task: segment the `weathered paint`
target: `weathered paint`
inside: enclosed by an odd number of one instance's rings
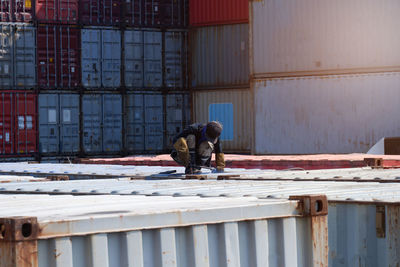
[[[344,153],[367,152],[377,141],[386,136],[400,136],[400,125],[396,115],[400,113],[400,108],[397,100],[400,96],[399,91],[400,73],[384,73],[382,74],[348,75],[341,75],[295,78],[257,80],[254,82],[255,140],[254,153],[259,154],[302,154],[325,153]]]
[[[199,88],[208,88],[212,89],[219,88],[232,88],[236,87],[247,88],[249,83],[249,24],[236,24],[234,25],[229,25],[195,28],[191,30],[190,35],[189,51],[191,56],[190,60],[191,64],[191,86],[196,89]]]
[[[399,69],[400,54],[398,50],[400,43],[400,36],[398,32],[400,25],[400,3],[396,0],[390,0],[378,2],[373,0],[326,1],[304,0],[300,1],[294,0],[264,0],[262,1],[251,1],[251,26],[253,33],[251,42],[253,47],[254,75],[258,78],[296,75],[301,76],[305,74],[331,74],[366,72],[377,70],[384,70]]]
[[[226,132],[223,136],[222,141],[223,150],[226,152],[249,152],[251,147],[253,132],[252,99],[250,90],[234,89],[231,90],[194,91],[192,95],[193,99],[193,116],[195,122],[204,123],[210,120],[219,120],[224,124],[226,121]],[[233,113],[229,114],[230,106],[232,109]],[[227,109],[224,108],[226,105]]]
[[[312,266],[314,248],[311,241],[311,232],[305,230],[310,224],[311,217],[303,217],[298,208],[299,201],[246,198],[206,198],[192,197],[178,198],[174,197],[114,196],[73,196],[19,195],[0,195],[1,201],[9,208],[1,211],[0,218],[6,218],[0,221],[4,226],[6,236],[21,232],[21,224],[12,224],[17,218],[10,218],[11,214],[27,217],[37,215],[37,223],[29,223],[30,227],[39,229],[37,236],[19,238],[22,250],[26,246],[25,252],[31,253],[30,263],[41,267],[66,265],[89,266],[137,266],[140,262],[145,266],[218,266],[255,266],[262,263],[272,266],[292,266],[305,267]],[[15,267],[20,265],[15,265],[7,258],[0,258],[0,265]],[[34,250],[27,249],[32,242],[37,242]],[[5,250],[9,247],[2,239]],[[15,230],[9,228],[15,225]],[[325,244],[315,244],[320,247]]]

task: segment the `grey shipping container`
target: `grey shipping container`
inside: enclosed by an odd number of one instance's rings
[[[2,23],[0,26],[0,89],[33,89],[36,85],[36,29],[29,24],[15,23]]]
[[[253,56],[252,60],[254,67],[252,73],[256,78],[291,76],[298,76],[320,74],[337,74],[399,70],[400,54],[398,48],[400,44],[400,36],[398,32],[400,25],[400,6],[398,0],[387,0],[378,3],[372,0],[324,1],[305,0],[300,3],[296,0],[271,0],[267,1],[251,1],[251,23]]]
[[[39,94],[38,106],[39,112],[39,152],[45,154],[67,154],[79,152],[79,110],[80,112],[79,103],[79,94]]]
[[[169,88],[180,88],[187,87],[185,83],[186,68],[187,62],[187,44],[188,46],[187,37],[188,35],[186,31],[166,31],[165,34],[165,39],[164,43],[165,47],[164,60],[165,68],[165,86]]]
[[[163,150],[164,146],[163,127],[164,123],[163,114],[163,98],[161,94],[156,94],[136,93],[134,94],[127,94],[125,106],[126,108],[126,150],[134,152],[155,152]]]
[[[167,149],[171,149],[173,144],[172,143],[173,138],[179,133],[186,127],[190,124],[190,111],[189,94],[185,93],[180,94],[176,93],[170,93],[166,95],[166,131],[167,135],[166,146]]]
[[[71,196],[67,195],[53,196],[37,195],[0,195],[0,199],[4,206],[0,213],[3,238],[0,242],[0,265],[13,267],[22,266],[93,266],[100,267],[117,266],[176,267],[193,266],[261,267],[296,266],[300,267],[319,266],[327,266],[328,262],[326,210],[319,211],[312,206],[309,210],[297,208],[308,200],[283,200],[257,199],[253,197],[231,199],[225,198],[126,196]],[[321,205],[326,205],[326,200],[321,200]]]
[[[223,88],[249,87],[249,24],[236,24],[230,25],[204,27],[192,29],[190,38],[191,64],[191,84],[192,88],[208,88],[213,89],[218,87]]]
[[[350,75],[313,76],[307,77],[275,79],[261,79],[254,82],[254,101],[255,139],[254,154],[303,154],[326,153],[365,153],[377,142],[384,137],[400,136],[400,123],[398,116],[400,109],[398,102],[400,95],[399,87],[400,81],[400,73],[385,73]]]
[[[119,30],[108,28],[85,28],[81,30],[82,54],[82,83],[84,87],[91,88],[107,88],[112,89],[120,87],[121,71],[121,34]]]
[[[115,94],[91,94],[82,96],[82,111],[83,123],[82,127],[83,135],[83,148],[85,153],[99,153],[120,152],[122,149],[122,99],[121,95]]]
[[[148,30],[144,31],[140,30],[124,30],[124,63],[125,69],[124,73],[125,77],[125,86],[128,88],[141,88],[145,87],[156,88],[161,87],[163,82],[162,76],[162,33],[159,31],[154,31]]]

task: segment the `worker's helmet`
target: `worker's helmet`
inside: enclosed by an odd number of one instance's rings
[[[217,138],[220,136],[223,129],[222,125],[220,122],[216,121],[210,121],[206,126],[206,136],[208,140],[215,144],[217,142]]]

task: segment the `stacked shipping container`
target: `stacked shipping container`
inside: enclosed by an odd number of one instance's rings
[[[190,116],[186,114],[188,110],[187,73],[187,41],[188,7],[187,0],[142,0],[136,1],[102,0],[30,1],[17,1],[5,0],[0,5],[0,88],[2,113],[1,156],[13,157],[17,155],[68,156],[91,154],[160,152],[170,147],[169,139],[187,124]],[[14,128],[22,123],[19,112],[26,112],[15,106],[15,93],[27,95],[26,105],[32,116],[24,119],[32,128]],[[21,129],[31,130],[25,144],[26,148],[22,149]]]
[[[251,152],[252,124],[251,100],[249,86],[249,23],[248,0],[242,0],[228,1],[224,0],[218,1],[190,0],[190,23],[191,83],[193,102],[194,120],[200,122],[206,122],[210,120],[218,120],[225,126],[221,138],[225,152]]]

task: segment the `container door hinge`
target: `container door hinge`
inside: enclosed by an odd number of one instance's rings
[[[376,236],[379,238],[385,238],[386,236],[385,232],[386,228],[386,219],[385,210],[385,206],[376,206]]]

